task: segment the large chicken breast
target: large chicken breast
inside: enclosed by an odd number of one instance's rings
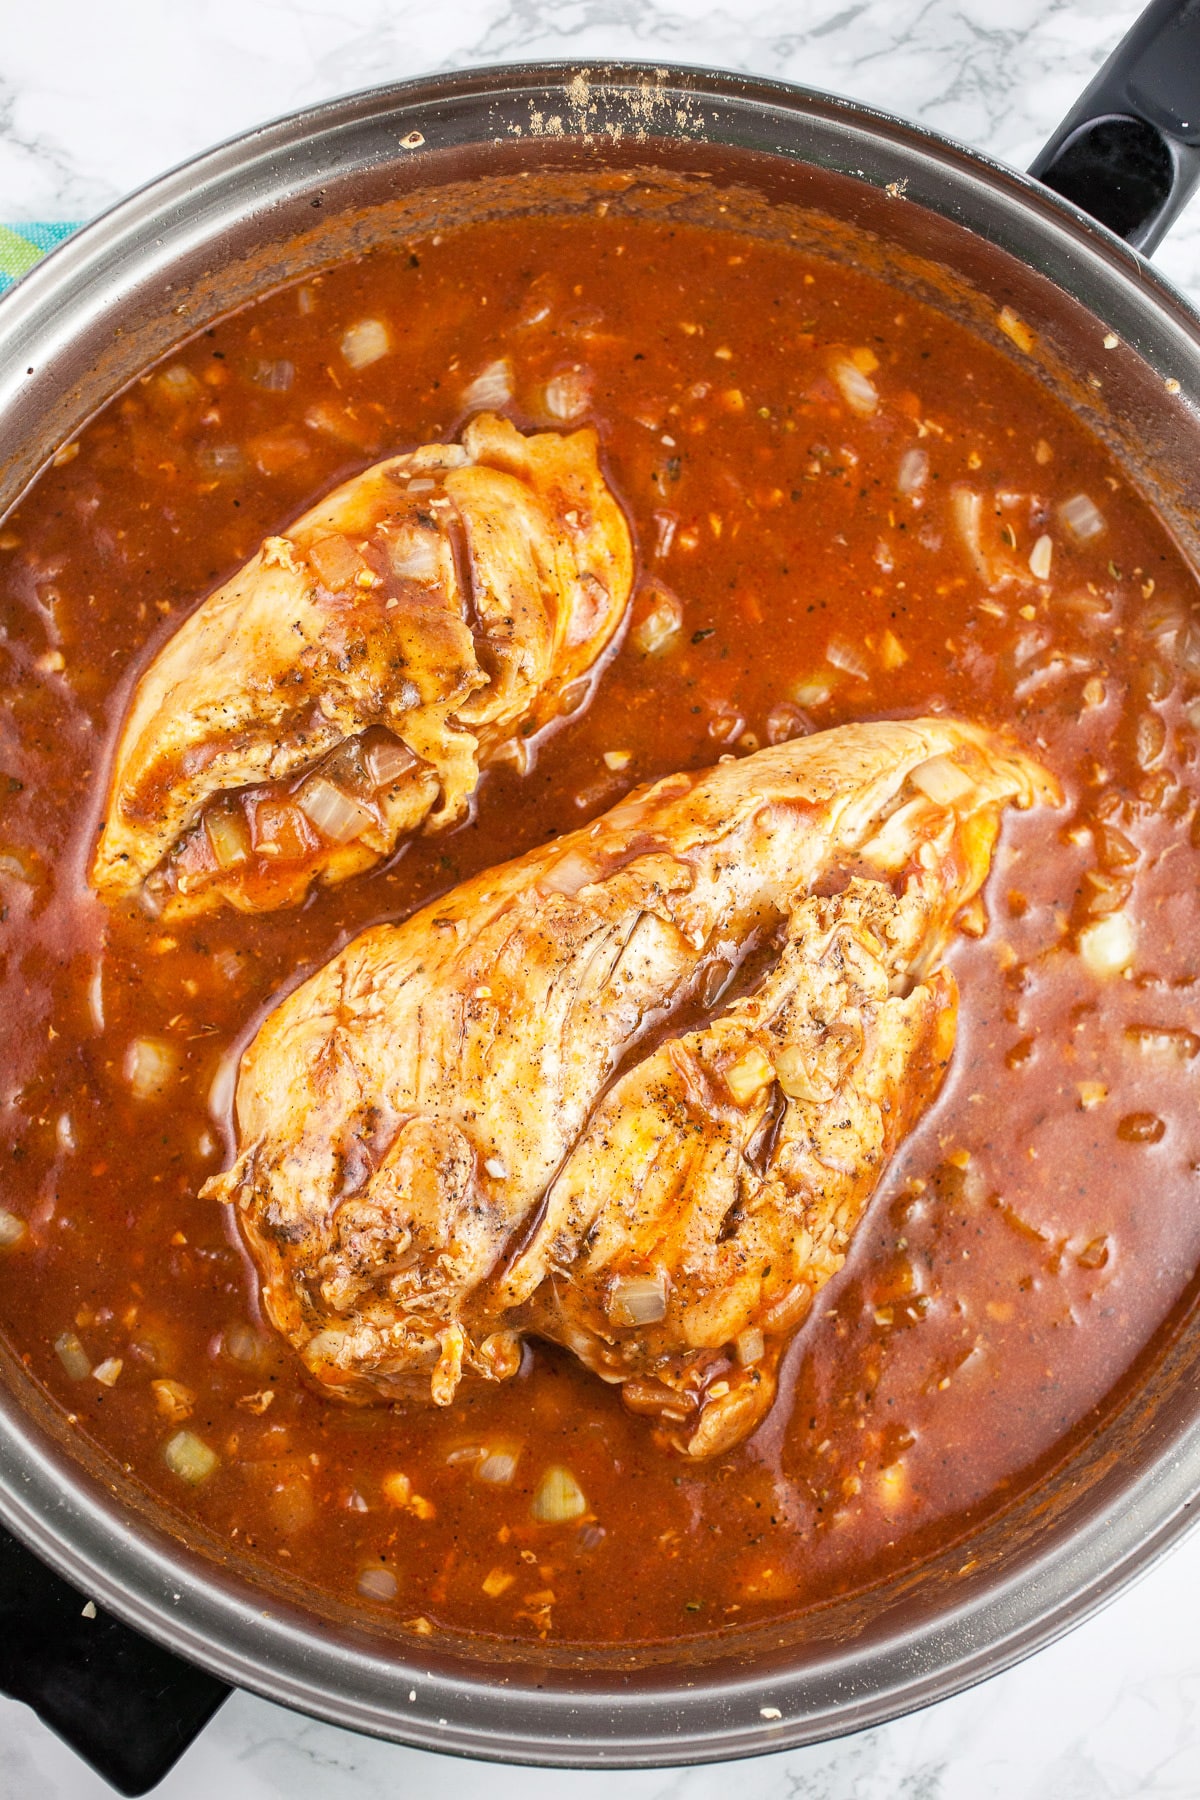
[[[451,1400],[462,1381],[501,1380],[518,1369],[523,1333],[563,1343],[688,1455],[715,1454],[747,1434],[770,1406],[780,1353],[843,1256],[890,1154],[936,1094],[955,1041],[956,983],[936,963],[958,912],[985,881],[1003,807],[1056,798],[1054,780],[1013,746],[970,724],[935,719],[848,726],[656,783],[581,831],[470,881],[401,924],[369,929],[273,1010],[244,1056],[237,1090],[238,1159],[207,1191],[233,1204],[261,1275],[264,1308],[320,1385],[346,1398]]]
[[[413,829],[442,827],[464,815],[484,763],[521,746],[560,711],[564,689],[583,681],[614,637],[629,599],[633,570],[630,531],[598,465],[595,433],[523,435],[505,420],[483,414],[465,427],[461,445],[431,445],[377,464],[337,489],[261,550],[187,619],[141,676],[118,746],[91,881],[106,900],[142,894],[153,907],[175,917],[227,903],[254,911],[297,902],[313,881],[336,882],[385,858]]]

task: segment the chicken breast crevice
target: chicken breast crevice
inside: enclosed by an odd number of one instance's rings
[[[771,1406],[779,1357],[845,1252],[890,1156],[936,1095],[955,1044],[955,980],[937,965],[957,915],[985,882],[1003,808],[1056,799],[1054,779],[1011,745],[972,725],[942,719],[849,726],[655,784],[583,830],[473,879],[403,923],[369,929],[274,1010],[243,1057],[237,1091],[238,1160],[206,1190],[234,1205],[261,1276],[264,1309],[326,1391],[352,1400],[451,1400],[461,1384],[512,1376],[527,1333],[565,1345],[685,1454],[715,1455],[748,1434]]]
[[[386,858],[414,829],[439,829],[464,816],[483,766],[508,752],[520,757],[528,738],[561,712],[565,691],[587,678],[623,620],[632,582],[632,547],[625,519],[600,470],[594,432],[524,436],[503,419],[483,414],[465,427],[461,445],[431,445],[377,464],[335,490],[261,550],[187,619],[141,676],[119,742],[91,881],[109,901],[140,894],[168,916],[192,914],[226,903],[254,912],[297,902],[314,882],[335,883]]]

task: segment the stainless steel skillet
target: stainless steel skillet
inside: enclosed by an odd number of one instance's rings
[[[201,157],[121,204],[57,252],[0,305],[0,511],[15,499],[53,451],[130,378],[182,337],[267,287],[364,248],[404,222],[521,208],[533,191],[556,205],[621,169],[704,217],[725,201],[764,226],[782,209],[830,253],[868,242],[880,273],[991,334],[1003,304],[1037,327],[1042,379],[1116,446],[1131,474],[1200,567],[1193,473],[1200,462],[1200,321],[1145,261],[1200,173],[1200,6],[1159,2],[1145,16],[1037,162],[1047,187],[904,122],[801,89],[696,69],[518,67],[430,79],[350,97],[263,128]],[[434,1749],[568,1766],[653,1765],[747,1755],[851,1731],[939,1698],[1009,1664],[1087,1615],[1181,1535],[1200,1487],[1200,1330],[1185,1307],[1062,1469],[955,1551],[885,1589],[827,1608],[799,1628],[714,1640],[681,1654],[534,1661],[515,1645],[501,1658],[429,1639],[402,1653],[347,1614],[255,1577],[197,1530],[148,1502],[114,1467],[82,1451],[9,1354],[0,1355],[0,1513],[20,1541],[115,1615],[214,1675],[340,1723]],[[4,1679],[16,1688],[30,1624],[11,1578],[0,1597],[10,1651]]]

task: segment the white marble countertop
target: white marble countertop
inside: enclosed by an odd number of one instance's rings
[[[900,0],[448,0],[196,0],[185,6],[162,0],[9,0],[0,47],[0,221],[83,219],[191,153],[266,118],[343,91],[435,69],[532,57],[624,57],[710,63],[794,80],[906,114],[1023,167],[1139,10],[1130,0]],[[430,1800],[451,1786],[461,1800],[714,1800],[734,1782],[748,1800],[1193,1800],[1200,1791],[1200,1646],[1192,1597],[1200,1588],[1200,1536],[1196,1536],[1100,1615],[1020,1667],[921,1714],[840,1742],[742,1764],[684,1771],[579,1774],[503,1769],[387,1746],[303,1719],[245,1694],[235,1694],[158,1791],[163,1800],[372,1800],[385,1795]],[[0,1795],[6,1800],[98,1800],[110,1791],[21,1706],[0,1700]],[[1156,259],[1168,275],[1200,302],[1200,200]]]

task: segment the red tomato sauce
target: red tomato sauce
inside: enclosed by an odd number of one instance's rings
[[[0,527],[5,706],[0,714],[0,891],[6,1055],[0,1325],[33,1377],[125,1476],[255,1561],[356,1606],[376,1629],[629,1644],[784,1618],[902,1568],[1000,1506],[1098,1408],[1189,1286],[1200,1254],[1197,795],[1200,647],[1194,576],[1124,471],[1012,358],[873,278],[777,242],[650,220],[575,217],[478,225],[406,242],[259,301],[200,334],[106,407]],[[845,721],[937,711],[1008,727],[1060,777],[1067,804],[1007,820],[986,896],[948,955],[963,995],[957,1050],[943,1094],[888,1170],[847,1261],[790,1349],[776,1409],[749,1443],[703,1467],[661,1453],[616,1396],[558,1352],[535,1344],[511,1384],[465,1392],[449,1410],[343,1407],[308,1390],[292,1354],[259,1319],[252,1271],[226,1210],[197,1196],[230,1152],[235,1058],[268,1007],[370,921],[403,917],[465,876],[582,824],[645,780]],[[510,417],[525,430],[591,421],[641,549],[630,627],[588,707],[542,738],[531,770],[493,769],[462,828],[414,841],[388,865],[268,917],[222,912],[182,925],[103,908],[85,886],[113,744],[135,677],[195,603],[324,490],[385,453],[455,434],[480,372],[511,359]],[[569,1468],[588,1502],[581,1521],[539,1524],[530,1499],[552,1464]],[[388,351],[355,368],[363,321],[384,324]],[[202,1472],[167,1450],[183,1431],[212,1453]]]

